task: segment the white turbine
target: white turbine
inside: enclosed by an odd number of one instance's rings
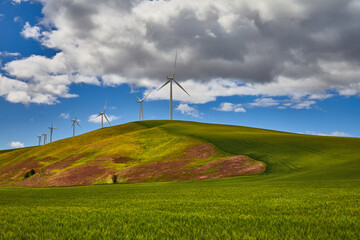
[[[76,115],[75,113],[75,119],[71,120],[73,123],[72,122],[73,132],[73,136],[75,136],[75,122],[81,129],[81,127],[77,120]]]
[[[53,126],[53,121],[51,127],[47,127],[50,129],[50,144],[52,142],[52,138],[53,130],[57,128],[54,128]]]
[[[172,101],[173,97],[172,88],[172,83],[175,82],[184,92],[190,96],[190,95],[175,79],[176,62],[177,60],[177,49],[176,51],[175,61],[174,65],[172,77],[167,77],[167,81],[156,91],[158,91],[169,83],[170,83],[170,120],[172,120]]]
[[[106,106],[107,102],[106,100],[103,112],[99,112],[99,115],[96,117],[101,117],[101,128],[103,128],[103,119],[105,116],[105,118],[109,124],[111,126],[110,122],[105,112],[106,110]]]
[[[44,146],[46,143],[47,139],[47,135],[48,133],[46,131],[44,134],[43,132],[44,140]]]
[[[139,121],[141,121],[141,114],[142,112],[142,117],[144,121],[143,105],[142,104],[143,102],[148,96],[152,91],[150,91],[144,98],[140,100],[141,99],[134,94],[137,99],[139,99],[135,102],[139,103]]]

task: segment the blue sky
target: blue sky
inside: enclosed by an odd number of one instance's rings
[[[360,137],[360,108],[359,41],[352,41],[350,37],[357,38],[358,27],[352,24],[360,14],[360,5],[351,0],[340,3],[304,5],[295,1],[289,1],[288,12],[275,11],[277,1],[268,1],[261,7],[246,0],[233,1],[247,5],[246,9],[239,5],[229,6],[223,3],[209,7],[206,0],[191,5],[189,1],[123,1],[115,6],[109,1],[103,1],[100,5],[92,1],[14,1],[0,0],[0,7],[0,110],[0,149],[37,145],[37,135],[44,133],[53,121],[56,128],[53,137],[54,141],[72,136],[71,120],[76,112],[82,128],[76,128],[77,135],[100,128],[100,124],[90,120],[90,116],[102,110],[107,99],[107,113],[115,125],[138,120],[138,107],[134,93],[142,96],[154,89],[144,104],[145,119],[169,119],[169,87],[156,91],[171,73],[176,48],[179,53],[176,77],[192,97],[188,97],[175,86],[174,119],[247,126],[299,133]],[[341,6],[344,12],[337,20],[327,21],[319,20],[316,13],[322,13],[325,19]],[[289,17],[298,22],[297,29],[280,21]],[[218,14],[215,22],[209,14]],[[220,11],[229,8],[226,14]],[[241,12],[248,17],[239,17]],[[291,36],[305,36],[296,39]],[[318,29],[328,29],[323,33]]]

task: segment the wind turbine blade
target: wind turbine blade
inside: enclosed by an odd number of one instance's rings
[[[95,117],[98,117],[102,115],[103,114],[99,113],[100,114]]]
[[[106,99],[105,106],[104,107],[104,111],[103,112],[105,113],[107,103],[108,99]]]
[[[157,91],[158,91],[170,82],[172,80],[167,80],[169,81],[165,82],[165,84],[160,87]]]
[[[76,124],[81,128],[80,124],[76,121]]]
[[[151,91],[140,101],[144,101],[149,95],[152,91],[151,89]]]
[[[176,50],[176,54],[175,59],[173,72],[172,77],[173,79],[175,75],[176,66],[177,58],[177,48]]]
[[[134,94],[136,98],[140,101],[139,97],[135,94]]]
[[[106,119],[110,126],[111,126],[109,119],[108,119],[106,114],[104,114],[105,119]]]
[[[190,96],[190,94],[178,83],[175,79],[174,81],[184,92]]]

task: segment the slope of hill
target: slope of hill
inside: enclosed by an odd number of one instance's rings
[[[281,178],[290,180],[345,179],[360,177],[360,139],[303,135],[244,127],[179,121],[142,121],[101,129],[75,137],[61,140],[43,146],[0,152],[0,185],[43,186],[59,186],[88,185],[96,183],[110,183],[112,175],[117,175],[119,182],[144,182],[190,180],[216,178],[260,174],[246,179],[252,180]],[[24,179],[24,174],[31,169],[35,169],[36,174]]]

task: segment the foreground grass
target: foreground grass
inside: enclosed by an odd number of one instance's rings
[[[0,239],[145,239],[170,239],[174,238],[187,239],[222,239],[226,238],[239,239],[357,239],[360,234],[360,208],[360,180],[328,181],[275,181],[264,177],[252,176],[213,180],[182,182],[139,184],[97,185],[85,187],[55,188],[0,188]]]

